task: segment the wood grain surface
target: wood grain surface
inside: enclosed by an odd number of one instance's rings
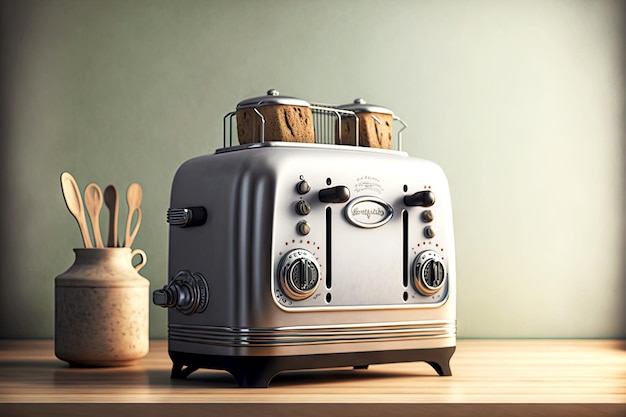
[[[142,407],[152,407],[146,416],[169,415],[236,415],[251,413],[255,415],[355,415],[460,415],[567,415],[626,416],[626,341],[587,340],[460,340],[451,362],[453,377],[440,377],[425,363],[375,365],[366,370],[339,369],[289,372],[275,377],[269,389],[239,389],[230,375],[222,371],[199,370],[185,380],[171,380],[169,376],[171,367],[166,341],[152,341],[149,355],[133,366],[114,368],[74,368],[55,358],[53,342],[49,340],[29,341],[0,340],[0,415],[82,415],[86,413],[132,415]]]

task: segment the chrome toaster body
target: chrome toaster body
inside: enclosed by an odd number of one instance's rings
[[[268,142],[220,149],[214,154],[188,160],[178,170],[173,181],[168,219],[170,225],[168,286],[154,292],[154,303],[169,307],[169,351],[173,364],[172,377],[184,378],[198,368],[227,369],[242,387],[267,387],[274,375],[285,370],[345,366],[360,368],[377,363],[427,361],[441,375],[451,375],[449,362],[456,345],[456,273],[451,201],[447,180],[441,168],[432,162],[408,156],[405,152],[346,146]]]

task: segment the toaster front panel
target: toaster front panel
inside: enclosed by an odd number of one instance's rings
[[[306,163],[296,155],[286,158],[277,177],[272,261],[273,265],[272,293],[278,306],[284,310],[297,311],[324,309],[432,308],[445,303],[449,295],[450,281],[454,279],[454,247],[449,192],[446,179],[439,167],[429,162],[392,153],[343,152],[313,155],[314,164]],[[406,202],[405,198],[424,192],[426,201]]]

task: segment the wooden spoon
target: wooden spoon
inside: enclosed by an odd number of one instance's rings
[[[104,191],[104,201],[106,205],[109,210],[109,226],[107,246],[110,247],[119,247],[118,234],[118,220],[119,206],[118,193],[117,188],[113,185],[108,185]]]
[[[85,215],[81,193],[74,177],[69,172],[63,172],[61,175],[61,184],[64,197],[67,208],[77,221],[83,240],[85,248],[91,248],[92,246]]]
[[[142,212],[140,208],[142,200],[142,187],[137,183],[133,183],[129,185],[127,192],[127,196],[128,212],[126,225],[125,238],[123,246],[126,247],[131,247],[139,228],[142,218]],[[135,210],[137,213],[137,221],[131,233],[132,221]]]
[[[90,183],[86,188],[84,193],[85,205],[91,221],[96,248],[104,248],[100,230],[100,214],[103,203],[103,196],[100,187],[94,183]]]

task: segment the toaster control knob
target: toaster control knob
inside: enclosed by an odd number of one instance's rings
[[[422,212],[421,217],[422,221],[428,223],[433,221],[434,219],[434,215],[432,211],[430,210],[426,210]]]
[[[320,202],[331,203],[343,203],[348,201],[350,197],[350,193],[349,189],[345,186],[336,186],[320,190],[318,195]]]
[[[311,211],[311,207],[309,203],[305,200],[301,200],[296,203],[296,207],[295,208],[297,213],[301,215],[308,215]]]
[[[311,229],[309,224],[305,221],[299,221],[296,227],[297,232],[301,235],[304,236],[309,234]]]
[[[416,289],[422,294],[427,296],[437,293],[444,285],[447,273],[445,266],[440,256],[435,251],[425,251],[418,255],[414,262],[413,273],[413,282]]]
[[[177,226],[182,228],[203,225],[207,219],[207,210],[203,207],[190,207],[188,208],[170,208],[167,212],[167,222],[172,226]]]
[[[321,270],[319,265],[313,254],[303,249],[295,249],[286,254],[281,260],[279,267],[279,276],[281,288],[286,295],[294,300],[302,300],[307,298],[314,294],[321,281]]]
[[[309,192],[311,188],[310,185],[307,181],[303,180],[296,185],[296,189],[299,194],[305,194]]]
[[[435,235],[436,234],[434,229],[430,226],[426,226],[423,231],[424,235],[427,239],[432,239]]]
[[[209,300],[209,288],[206,279],[199,273],[192,273],[188,271],[179,271],[171,282],[162,288],[153,292],[153,303],[159,306],[173,308],[186,315],[190,315],[203,312],[207,307]]]
[[[413,194],[409,196],[404,196],[404,201],[407,206],[415,206],[428,207],[432,206],[435,202],[435,196],[433,192],[428,190],[426,191],[420,191]]]

